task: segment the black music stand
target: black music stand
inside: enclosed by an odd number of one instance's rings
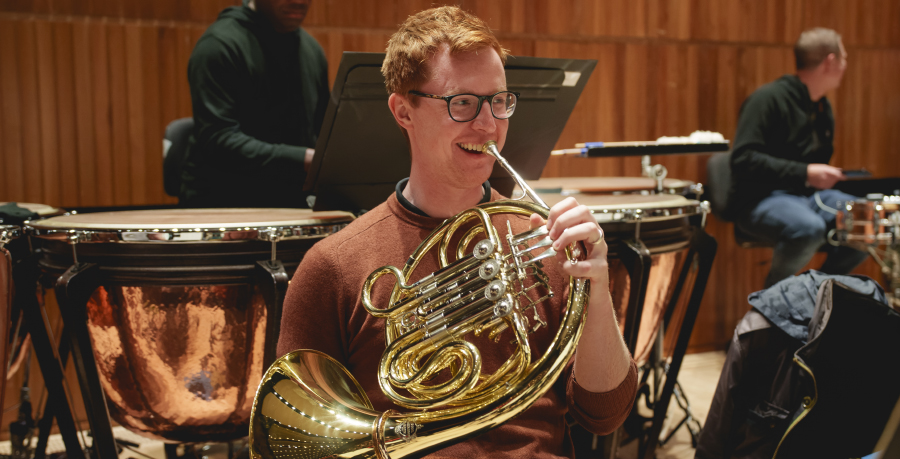
[[[315,210],[368,210],[383,202],[393,191],[398,181],[408,176],[410,169],[410,155],[408,145],[388,108],[388,97],[380,70],[384,57],[383,53],[344,52],[336,78],[304,189],[315,194]],[[538,179],[595,65],[596,60],[560,59],[510,56],[505,64],[508,88],[521,94],[515,115],[511,119],[503,154],[518,173],[526,179]],[[493,188],[508,196],[515,185],[507,173],[496,165],[490,181]]]

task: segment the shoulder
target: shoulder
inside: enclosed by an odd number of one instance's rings
[[[233,17],[224,16],[218,19],[210,25],[197,42],[192,55],[192,59],[199,56],[232,53],[236,53],[240,50],[252,45],[258,43],[256,36],[240,21]]]
[[[207,66],[224,65],[226,66],[236,61],[240,55],[240,50],[241,46],[237,44],[233,38],[226,35],[211,33],[208,30],[197,42],[192,52],[189,63],[194,66],[198,65]]]
[[[788,102],[789,93],[781,77],[781,79],[768,83],[758,88],[746,98],[741,108],[741,114],[751,118],[760,117],[767,118],[773,116],[778,116],[778,114],[784,112]]]
[[[357,243],[361,243],[365,244],[368,239],[376,237],[383,232],[383,227],[389,225],[394,216],[386,203],[382,203],[377,207],[357,218],[341,230],[317,243],[310,252],[310,255],[329,253],[333,253],[340,250],[349,244],[354,245]]]
[[[759,105],[774,105],[786,97],[788,91],[784,82],[783,79],[779,79],[763,85],[756,89],[747,99],[745,103]]]

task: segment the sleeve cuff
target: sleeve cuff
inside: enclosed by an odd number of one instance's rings
[[[627,374],[623,381],[614,389],[608,392],[596,393],[588,391],[578,384],[572,371],[567,388],[567,402],[570,413],[576,421],[589,431],[599,435],[606,435],[616,430],[625,420],[631,411],[637,391],[638,375],[636,363],[632,360]]]
[[[286,164],[296,164],[303,165],[305,158],[307,147],[281,144],[276,146],[275,150],[278,156],[289,162]]]
[[[800,162],[792,162],[788,167],[788,174],[795,179],[798,184],[802,184],[804,187],[808,187],[809,185],[807,178],[807,168],[808,164]]]

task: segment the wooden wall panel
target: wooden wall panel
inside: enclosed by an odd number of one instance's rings
[[[57,88],[57,98],[55,110],[59,135],[58,162],[59,166],[61,202],[63,207],[72,207],[80,204],[79,191],[81,178],[78,173],[79,159],[77,155],[77,141],[75,129],[75,89],[72,26],[70,22],[53,23],[53,33],[56,67],[55,80]]]
[[[55,58],[55,49],[52,33],[52,24],[45,21],[37,21],[34,25],[34,37],[36,42],[35,55],[37,66],[37,94],[39,102],[38,111],[40,119],[39,130],[41,153],[40,157],[43,170],[42,185],[42,194],[51,202],[59,202],[63,204],[60,191],[60,167],[58,119],[56,115],[57,99],[57,91],[55,73],[57,62]]]
[[[17,22],[0,19],[0,57],[6,65],[0,65],[0,113],[0,129],[2,133],[0,140],[0,152],[2,152],[2,162],[5,173],[0,175],[5,183],[5,197],[25,197],[25,179],[22,136],[22,114],[19,99],[20,92],[19,88],[18,65],[12,65],[17,59],[16,31],[18,27]]]
[[[144,51],[140,37],[140,25],[128,24],[125,27],[125,52],[126,66],[125,85],[126,96],[125,101],[128,124],[126,136],[128,142],[127,149],[122,151],[130,153],[128,170],[133,181],[127,184],[132,196],[129,201],[139,205],[148,203],[146,197],[148,184],[144,172],[145,158],[147,154],[144,133],[145,124],[150,124],[150,118],[144,113],[143,94],[145,86],[144,71],[142,64],[143,55]]]
[[[108,26],[107,47],[109,66],[109,78],[108,85],[110,97],[111,132],[112,196],[113,205],[127,205],[131,200],[130,158],[128,129],[129,125],[127,104],[128,100],[127,83],[127,71],[125,41],[125,26],[121,24],[115,24]]]
[[[517,55],[594,59],[599,63],[556,146],[561,149],[583,141],[647,140],[666,135],[686,135],[697,129],[717,131],[732,139],[741,102],[757,87],[793,70],[792,44],[802,30],[815,26],[833,27],[842,33],[849,55],[849,65],[842,87],[830,94],[837,118],[834,165],[850,168],[866,167],[878,177],[899,176],[900,112],[900,26],[900,3],[895,0],[456,0],[436,3],[458,4],[488,21],[507,48]],[[0,200],[40,202],[63,207],[130,205],[175,203],[162,190],[161,138],[168,122],[192,114],[186,67],[194,44],[222,10],[237,0],[0,0]],[[693,350],[721,348],[747,308],[746,295],[761,287],[772,253],[766,249],[742,250],[734,245],[732,225],[711,217],[707,229],[719,240],[719,252],[692,342]],[[311,7],[305,27],[324,47],[334,79],[342,51],[382,51],[391,33],[408,15],[432,5],[432,0],[316,0]],[[639,158],[582,159],[553,157],[544,171],[545,176],[632,176],[640,174]],[[668,168],[671,177],[704,182],[706,155],[653,158]],[[877,267],[869,261],[858,271],[877,276]]]
[[[103,206],[110,206],[115,204],[113,197],[112,129],[113,116],[110,103],[113,96],[111,92],[108,52],[108,27],[101,23],[90,23],[88,27],[89,39],[92,43],[89,48],[92,80],[92,116],[95,147],[96,169],[96,179],[94,187],[96,191],[96,205]]]
[[[92,79],[93,71],[90,53],[90,28],[88,23],[84,21],[77,21],[72,24],[72,52],[74,79],[75,113],[77,159],[77,176],[81,184],[76,192],[80,202],[98,202],[97,172],[96,147],[93,119],[93,96]]]

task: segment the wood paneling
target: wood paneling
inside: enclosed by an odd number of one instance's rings
[[[561,148],[585,141],[649,140],[665,135],[685,135],[697,129],[717,131],[732,139],[741,102],[759,86],[793,70],[792,43],[803,29],[815,26],[833,27],[843,34],[850,62],[842,87],[830,95],[837,116],[835,165],[850,168],[866,167],[878,177],[899,176],[900,113],[900,3],[895,0],[511,0],[484,1],[462,0],[454,2],[486,19],[509,50],[520,55],[597,59],[599,63],[556,146]],[[64,207],[175,203],[162,189],[161,139],[167,122],[192,113],[185,69],[195,42],[223,8],[236,3],[232,0],[42,0],[38,1],[0,0],[0,201],[32,201]],[[760,288],[772,256],[768,249],[742,250],[734,245],[732,225],[710,217],[707,230],[719,241],[719,251],[692,341],[693,350],[722,348],[747,308],[746,295]],[[333,79],[342,51],[382,51],[391,32],[411,13],[432,6],[432,0],[315,0],[305,26],[324,47]],[[638,176],[639,158],[588,159],[551,158],[544,176]],[[706,155],[653,158],[667,167],[671,177],[704,182]],[[877,267],[870,260],[858,271],[878,276]]]

